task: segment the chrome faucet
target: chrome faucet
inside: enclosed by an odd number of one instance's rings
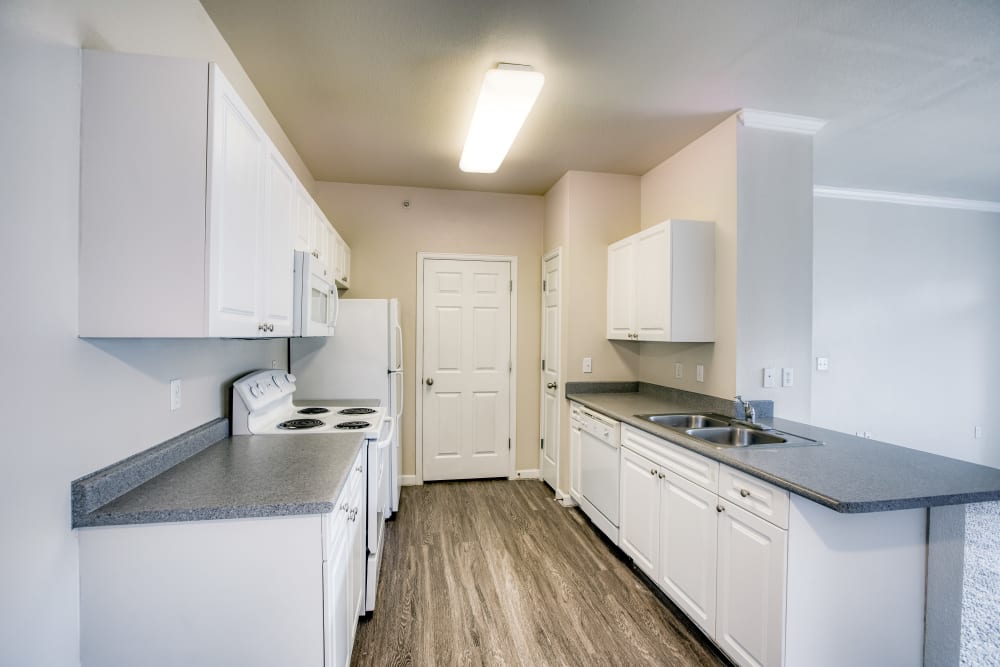
[[[744,411],[744,419],[751,424],[756,424],[756,412],[750,401],[744,400],[741,395],[735,395],[736,400],[740,402]]]

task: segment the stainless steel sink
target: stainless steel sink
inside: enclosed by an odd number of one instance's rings
[[[714,427],[725,427],[729,425],[730,419],[716,414],[697,414],[678,413],[674,414],[664,414],[636,415],[641,418],[661,426],[678,429],[688,429]]]
[[[680,432],[697,439],[716,445],[731,447],[741,447],[758,445],[767,446],[820,445],[818,441],[737,420],[715,413],[670,413],[668,414],[640,414],[635,416],[663,427]]]
[[[778,431],[766,431],[738,426],[729,426],[725,427],[705,428],[694,428],[686,429],[685,433],[696,438],[719,445],[734,447],[740,447],[758,445],[813,445],[822,444],[817,441]]]

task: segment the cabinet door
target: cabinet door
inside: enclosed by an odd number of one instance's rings
[[[296,188],[296,198],[293,245],[296,251],[310,252],[312,248],[312,210],[313,202],[307,191],[299,184]]]
[[[580,485],[580,455],[581,433],[580,427],[571,423],[570,429],[569,440],[570,449],[569,453],[570,459],[570,496],[579,504],[581,496]]]
[[[720,506],[725,510],[718,517],[718,576],[716,642],[740,665],[781,665],[783,657],[786,574],[787,532],[723,499]]]
[[[630,237],[609,246],[608,255],[607,330],[607,338],[629,340],[634,330],[635,297],[634,252],[634,238]]]
[[[671,341],[670,323],[671,240],[670,223],[665,221],[636,235],[636,245],[634,263],[636,275],[635,280],[636,289],[635,330],[638,334],[639,340],[652,341]]]
[[[324,586],[323,604],[324,608],[324,665],[345,665],[347,635],[345,628],[350,619],[348,612],[348,593],[345,589],[348,583],[349,563],[348,555],[350,536],[348,513],[339,507],[335,510],[329,525],[332,533],[327,539],[331,547],[323,564]]]
[[[658,584],[677,605],[711,637],[715,630],[717,530],[717,509],[718,497],[714,493],[666,470],[660,488],[660,536]]]
[[[319,207],[314,203],[312,207],[312,243],[311,252],[316,260],[313,264],[313,273],[332,283],[330,269],[329,252],[331,228]]]
[[[297,180],[275,148],[269,147],[266,165],[265,214],[262,237],[260,266],[262,270],[257,273],[261,283],[259,291],[261,299],[260,308],[261,319],[268,325],[267,335],[285,337],[292,335],[294,262],[292,233],[297,204],[295,191]]]
[[[260,336],[258,310],[259,298],[258,289],[259,233],[262,223],[265,136],[248,110],[217,69],[213,67],[213,82],[209,196],[209,336]]]
[[[623,551],[630,556],[638,567],[655,580],[657,576],[660,522],[660,471],[657,466],[644,457],[623,447],[621,451],[621,507],[619,533],[619,544]]]
[[[351,248],[346,242],[342,242],[341,246],[341,250],[343,254],[342,262],[343,274],[343,278],[337,283],[346,289],[350,287],[351,261]]]

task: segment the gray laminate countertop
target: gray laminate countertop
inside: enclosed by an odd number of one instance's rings
[[[866,439],[779,418],[759,420],[776,429],[823,442],[817,446],[766,446],[734,447],[716,446],[636,417],[641,414],[691,411],[691,406],[648,392],[567,394],[567,398],[612,418],[774,484],[796,494],[842,513],[861,513],[1000,500],[1000,470],[882,442]]]
[[[322,434],[240,435],[222,439],[117,498],[78,518],[75,527],[328,513],[334,510],[335,503],[349,476],[351,466],[364,443],[363,435],[355,432]]]

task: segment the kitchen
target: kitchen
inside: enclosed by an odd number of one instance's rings
[[[7,441],[4,594],[2,645],[14,664],[74,664],[79,658],[78,577],[75,535],[69,531],[69,481],[225,414],[229,384],[246,371],[285,361],[285,341],[151,339],[82,341],[77,338],[77,255],[80,47],[196,58],[219,62],[303,182],[310,174],[199,3],[13,3],[4,8],[4,32],[5,144],[18,159],[7,164],[4,201],[5,303],[32,325],[3,334],[14,351],[11,372],[20,391],[5,392],[5,408],[19,419]],[[851,358],[864,365],[852,375],[813,376],[811,421],[846,432],[870,431],[876,439],[909,444],[948,454],[943,436],[925,433],[927,410],[961,414],[963,423],[983,425],[983,438],[963,437],[953,456],[996,466],[996,417],[987,404],[996,376],[996,352],[984,343],[996,329],[996,213],[817,198],[814,217],[817,253],[807,252],[816,276],[815,319],[797,338],[807,350],[830,354],[835,371]],[[318,182],[314,196],[351,246],[353,257],[351,298],[413,295],[413,272],[385,271],[386,267],[412,267],[417,250],[488,253],[519,256],[518,470],[537,469],[540,262],[551,247],[579,243],[577,256],[603,262],[608,244],[662,219],[667,202],[656,207],[642,194],[675,165],[715,164],[733,158],[722,129],[680,158],[645,176],[608,177],[573,171],[548,197],[399,186]],[[607,344],[602,307],[587,296],[604,290],[604,276],[588,276],[582,268],[571,280],[582,289],[568,297],[580,315],[568,344],[565,381],[638,379],[672,385],[675,361],[684,365],[680,387],[696,391],[695,366],[703,362],[710,383],[716,370],[736,367],[738,341],[715,343],[714,359],[705,360],[703,351],[643,343]],[[941,268],[930,279],[977,297],[970,305],[933,292],[894,302],[905,317],[877,319],[891,293],[900,296],[915,264]],[[772,391],[780,413],[786,396],[808,396],[812,352],[794,359],[797,385]],[[854,311],[885,347],[869,352],[859,343],[835,353],[834,346],[852,342],[849,317]],[[916,243],[884,272],[863,273],[877,251],[903,239]],[[167,403],[169,379],[184,378],[183,408],[171,413]],[[559,215],[574,217],[573,238],[557,241]],[[403,303],[403,329],[415,331],[416,315],[413,300]],[[967,231],[940,239],[939,225],[956,225]],[[755,379],[745,391],[752,398],[768,398]],[[929,261],[927,247],[939,247],[945,266]],[[591,355],[595,372],[584,376],[578,360]],[[42,403],[60,402],[60,417],[52,420]],[[414,442],[414,421],[404,424],[404,441]],[[720,192],[724,186],[705,179],[700,190]],[[415,341],[410,338],[403,358],[415,360]],[[688,214],[720,221],[719,210]],[[995,191],[964,198],[997,201]],[[722,115],[703,124],[706,132],[726,119]],[[891,398],[891,409],[879,411],[879,401]],[[931,326],[937,321],[957,321],[957,326]],[[985,175],[990,165],[969,163]]]

